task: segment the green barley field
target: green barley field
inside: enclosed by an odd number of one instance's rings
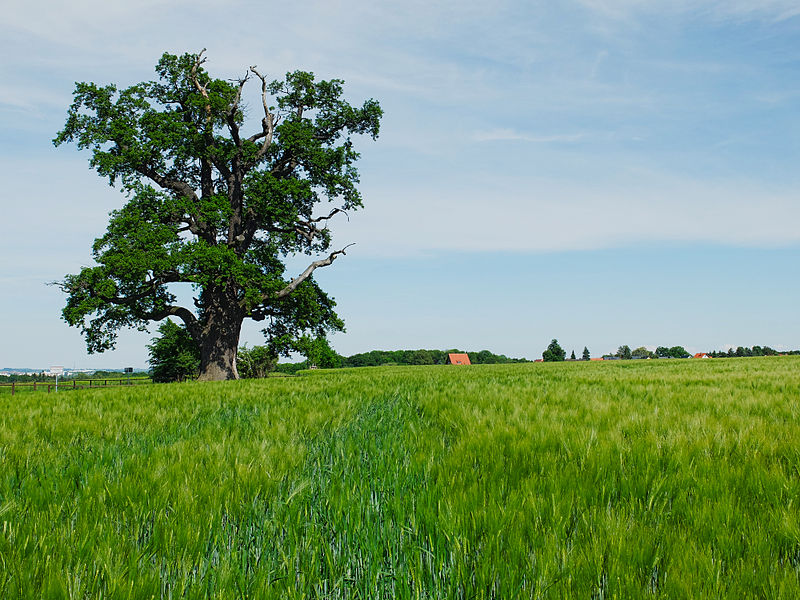
[[[0,599],[19,598],[583,598],[800,598],[800,357],[429,367],[392,367],[310,372],[291,378],[200,384],[196,383],[0,396]]]

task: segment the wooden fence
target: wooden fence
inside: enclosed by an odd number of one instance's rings
[[[146,378],[139,377],[137,378],[117,378],[95,379],[71,379],[58,382],[58,391],[114,386],[135,385],[148,384],[152,383],[152,379],[148,377]],[[45,391],[49,393],[56,390],[56,386],[55,382],[35,382],[29,383],[13,382],[11,383],[0,383],[0,394],[9,389],[12,395],[25,391]]]

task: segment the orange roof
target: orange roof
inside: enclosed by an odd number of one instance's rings
[[[590,358],[590,361],[603,361],[603,358],[601,357],[598,357],[594,358]]]
[[[706,353],[696,353],[693,358],[710,358],[710,356]]]
[[[447,363],[455,365],[471,365],[471,363],[468,354],[464,353],[449,353]]]

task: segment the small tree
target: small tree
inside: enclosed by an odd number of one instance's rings
[[[621,359],[627,360],[631,359],[632,355],[630,347],[627,345],[621,345],[618,349],[615,355]]]
[[[631,356],[635,358],[642,358],[644,359],[653,357],[653,353],[649,351],[646,347],[642,346],[635,349],[631,352]]]
[[[574,348],[571,353],[570,359],[572,360],[576,360],[576,356],[574,350]]]
[[[190,335],[187,329],[167,319],[158,328],[159,337],[153,338],[152,344],[147,346],[149,353],[149,363],[153,380],[157,382],[182,381],[197,374],[200,363],[200,352],[197,344]]]
[[[301,353],[306,356],[309,366],[314,365],[321,368],[337,368],[341,367],[341,357],[331,348],[327,339],[323,337],[313,338],[309,336],[302,336],[296,343],[295,348]]]
[[[591,360],[590,359],[590,353],[587,347],[584,347],[582,355],[582,360],[587,361]]]
[[[249,348],[245,345],[239,349],[237,357],[237,367],[241,378],[265,378],[276,368],[278,360],[278,355],[267,346],[256,346]]]
[[[564,361],[566,356],[566,352],[562,349],[557,340],[558,339],[553,339],[546,349],[542,354],[544,362],[553,362]]]

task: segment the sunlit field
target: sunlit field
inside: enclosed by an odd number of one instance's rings
[[[0,599],[19,598],[800,598],[800,357],[742,359],[376,368],[308,372],[297,377],[250,381],[141,386],[0,397]]]

